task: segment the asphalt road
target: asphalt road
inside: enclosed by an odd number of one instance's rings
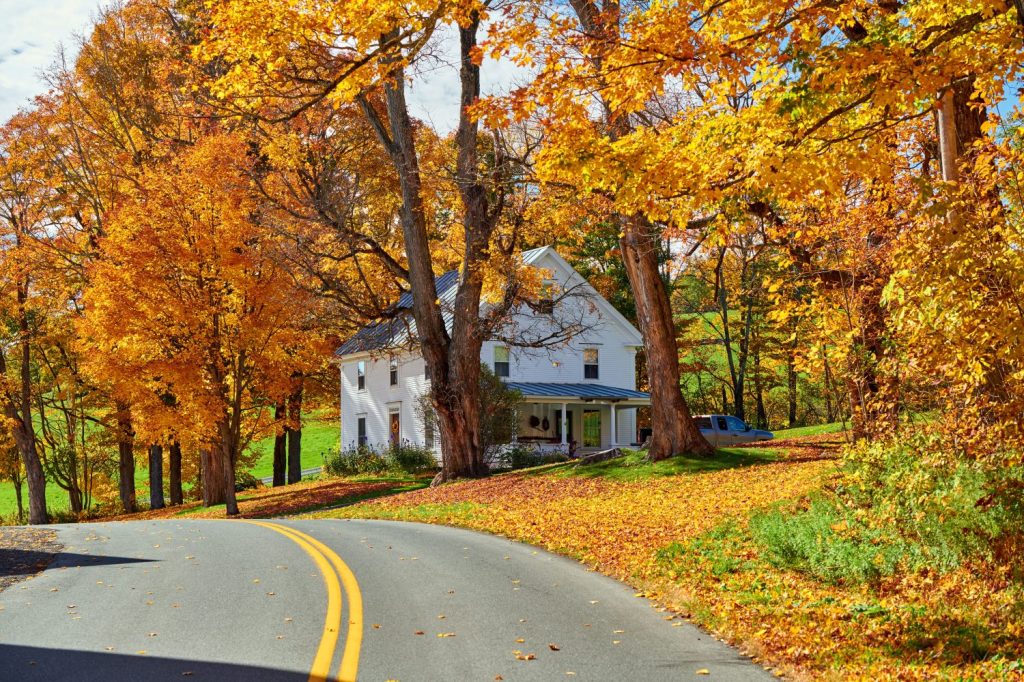
[[[213,680],[218,681],[350,679],[357,665],[360,681],[554,680],[687,680],[773,680],[766,671],[687,623],[667,618],[626,586],[589,571],[577,563],[495,537],[446,527],[378,521],[289,521],[257,522],[180,520],[57,526],[64,549],[44,573],[0,592],[0,680]]]

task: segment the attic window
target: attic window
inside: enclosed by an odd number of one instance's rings
[[[510,375],[509,348],[502,346],[496,346],[494,349],[494,374],[498,377],[508,378]]]
[[[552,293],[552,282],[545,282],[541,289],[536,307],[536,311],[540,314],[550,315],[553,314],[554,304],[554,299]]]
[[[583,351],[584,369],[584,379],[599,379],[599,352],[597,348],[588,348]]]
[[[398,386],[398,363],[396,359],[391,359],[389,369],[389,381],[391,386]]]
[[[365,361],[358,361],[357,366],[357,390],[365,390],[366,386],[366,366]]]

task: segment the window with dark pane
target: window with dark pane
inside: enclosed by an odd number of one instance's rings
[[[584,349],[584,378],[589,379],[599,379],[599,352],[597,348]]]

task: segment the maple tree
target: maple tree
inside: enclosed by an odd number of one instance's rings
[[[263,228],[249,175],[250,149],[242,135],[212,133],[164,163],[145,170],[133,197],[116,211],[102,243],[104,257],[91,266],[92,285],[86,292],[82,337],[90,349],[88,370],[99,375],[117,377],[115,388],[133,406],[139,430],[152,443],[192,443],[202,451],[203,499],[208,505],[226,501],[228,514],[236,514],[235,470],[250,434],[267,421],[266,405],[293,393],[292,377],[297,368],[314,367],[321,357],[316,336],[301,325],[307,299],[289,283],[290,275],[273,260],[274,234]],[[137,272],[150,273],[142,281]],[[163,398],[173,394],[173,404]]]
[[[499,138],[487,146],[479,121],[468,109],[480,96],[481,72],[477,43],[487,3],[423,3],[416,5],[341,3],[307,8],[286,2],[256,3],[238,1],[219,4],[212,8],[209,37],[203,53],[227,63],[214,91],[230,102],[267,120],[288,120],[321,103],[358,106],[388,158],[400,189],[401,263],[367,233],[360,235],[365,246],[374,249],[389,270],[412,294],[416,333],[427,368],[443,453],[441,480],[486,474],[479,430],[479,355],[487,321],[499,319],[519,302],[519,287],[510,284],[482,317],[486,274],[505,267],[505,278],[515,276],[514,261],[509,258],[521,244],[517,229],[502,230],[510,197],[516,193],[516,164],[505,155]],[[434,279],[441,261],[431,243],[431,186],[424,172],[432,147],[410,115],[406,94],[407,67],[414,64],[437,30],[450,23],[458,35],[459,120],[450,144],[454,163],[453,195],[457,197],[458,221],[447,227],[458,250],[459,283],[450,310],[443,310]],[[444,313],[452,315],[451,329],[445,325]],[[338,36],[344,35],[344,47],[334,45]]]

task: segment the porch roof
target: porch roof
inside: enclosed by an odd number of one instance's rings
[[[518,391],[527,399],[541,399],[554,402],[558,400],[569,401],[620,401],[639,402],[647,405],[651,399],[648,393],[627,389],[594,384],[572,383],[536,383],[508,382],[507,386]]]

